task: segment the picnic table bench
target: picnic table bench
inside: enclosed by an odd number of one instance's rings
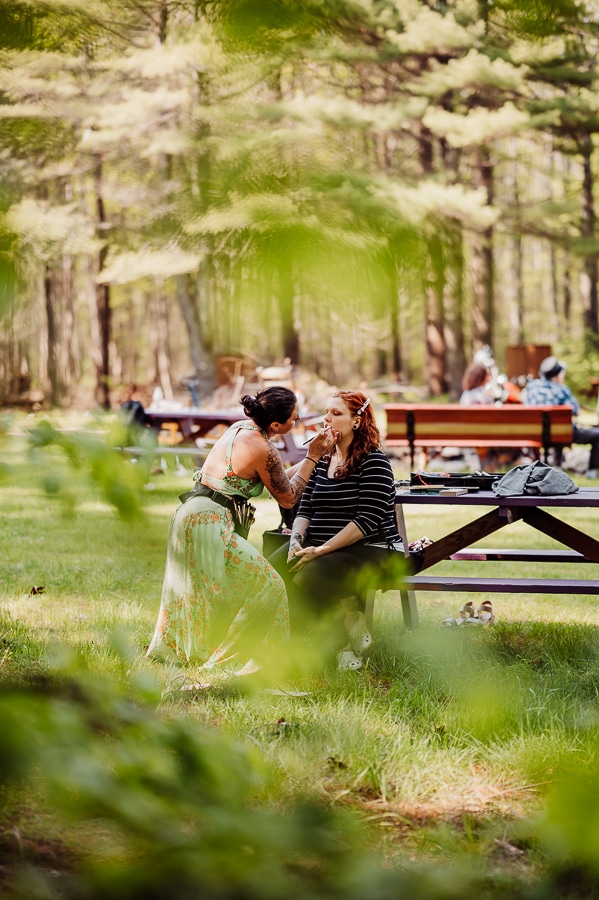
[[[457,404],[394,404],[384,404],[387,420],[385,448],[409,447],[411,463],[413,468],[416,448],[420,449],[422,456],[419,467],[425,469],[429,449],[448,446],[463,448],[529,448],[542,453],[546,462],[549,448],[562,449],[571,444],[573,439],[572,408],[568,406],[527,406],[518,404],[465,406]]]

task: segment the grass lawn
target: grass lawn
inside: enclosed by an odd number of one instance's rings
[[[258,810],[283,820],[300,801],[335,817],[332,829],[360,860],[368,850],[385,872],[410,872],[412,867],[434,862],[453,874],[404,896],[468,897],[472,878],[480,880],[482,896],[533,897],[537,885],[544,885],[542,896],[594,896],[599,860],[594,796],[598,781],[599,600],[594,596],[492,595],[498,621],[492,628],[450,629],[439,626],[444,617],[455,614],[464,597],[423,592],[418,596],[421,627],[411,634],[403,628],[399,595],[395,591],[377,597],[373,632],[375,644],[363,671],[337,674],[333,665],[298,677],[297,687],[310,693],[302,697],[279,696],[237,685],[200,692],[180,692],[181,684],[199,679],[194,668],[144,660],[158,609],[169,519],[188,480],[171,470],[153,474],[142,493],[142,517],[124,522],[91,481],[86,466],[74,470],[54,446],[32,457],[22,433],[3,440],[0,536],[0,655],[5,692],[0,704],[17,735],[0,758],[4,797],[0,868],[15,896],[35,877],[50,891],[54,870],[64,896],[79,896],[64,878],[81,862],[136,859],[147,836],[142,813],[132,825],[132,809],[164,801],[165,790],[136,782],[132,773],[145,766],[163,779],[177,740],[217,742],[216,757],[228,760],[223,783],[236,785],[244,806],[234,814],[238,826]],[[437,537],[469,518],[462,508],[428,511],[412,507],[406,510],[409,537]],[[18,692],[26,692],[23,716],[40,717],[47,736],[23,777],[14,760],[31,749],[19,730]],[[111,778],[117,778],[131,807],[103,797],[98,772],[109,745]],[[279,509],[271,499],[261,497],[251,539],[260,547],[262,530],[277,526]],[[529,528],[518,523],[502,533],[501,546],[552,546]],[[183,793],[176,807],[161,807],[161,816],[190,824],[196,815]],[[599,518],[573,510],[568,520],[592,534],[599,532]],[[52,714],[39,706],[39,691],[52,693]],[[68,702],[74,702],[88,729],[84,733]],[[492,576],[506,565],[486,563],[485,572]],[[476,563],[459,563],[461,573],[475,573]],[[551,569],[552,576],[569,576],[567,565]],[[167,846],[169,838],[161,833],[152,846]],[[562,889],[564,871],[577,876]],[[544,574],[539,563],[523,574]],[[11,881],[14,865],[24,880]],[[274,888],[254,896],[279,896]],[[349,885],[338,896],[354,896]]]

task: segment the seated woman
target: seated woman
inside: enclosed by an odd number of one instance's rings
[[[482,363],[474,362],[467,367],[462,380],[462,385],[463,391],[460,397],[460,405],[492,404],[494,400],[489,387],[491,378],[489,370]]]
[[[380,448],[380,436],[368,398],[358,391],[338,391],[329,402],[324,417],[325,427],[338,435],[334,451],[317,463],[303,494],[289,543],[275,552],[269,559],[284,577],[293,611],[300,609],[304,615],[310,607],[321,611],[341,602],[342,627],[336,644],[338,669],[359,669],[362,664],[361,655],[372,643],[363,612],[358,611],[358,599],[363,599],[370,585],[374,586],[391,566],[405,566],[403,547],[395,522],[394,509],[395,490],[393,473],[389,461]]]
[[[334,447],[336,436],[328,426],[309,446],[309,455],[286,473],[279,453],[269,439],[277,434],[288,434],[298,419],[298,404],[293,391],[283,387],[272,387],[259,392],[254,398],[246,394],[241,401],[249,420],[237,422],[224,433],[211,450],[201,470],[194,477],[195,489],[181,497],[182,503],[175,512],[170,525],[166,566],[158,621],[148,652],[171,651],[182,660],[199,662],[206,670],[225,665],[235,674],[247,674],[256,671],[272,646],[288,637],[288,607],[283,581],[268,562],[246,539],[253,509],[246,501],[260,494],[265,486],[282,507],[289,508],[296,504],[320,458]]]

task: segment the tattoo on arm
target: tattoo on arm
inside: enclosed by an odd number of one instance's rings
[[[290,481],[286,473],[279,455],[275,448],[268,449],[265,466],[270,478],[270,485],[267,486],[275,496],[281,495],[285,496],[291,494],[294,500],[298,500],[305,486],[305,482],[295,474]]]

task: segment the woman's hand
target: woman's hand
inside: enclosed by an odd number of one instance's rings
[[[308,456],[316,460],[332,452],[336,445],[340,437],[340,432],[326,425],[308,445]]]
[[[290,539],[288,554],[287,560],[288,564],[295,558],[297,551],[302,549],[304,539],[304,535],[296,531],[292,531]]]
[[[324,549],[325,545],[319,546],[309,546],[305,548],[297,547],[292,556],[291,546],[288,559],[290,573],[296,573],[305,565],[312,560],[326,553]]]

